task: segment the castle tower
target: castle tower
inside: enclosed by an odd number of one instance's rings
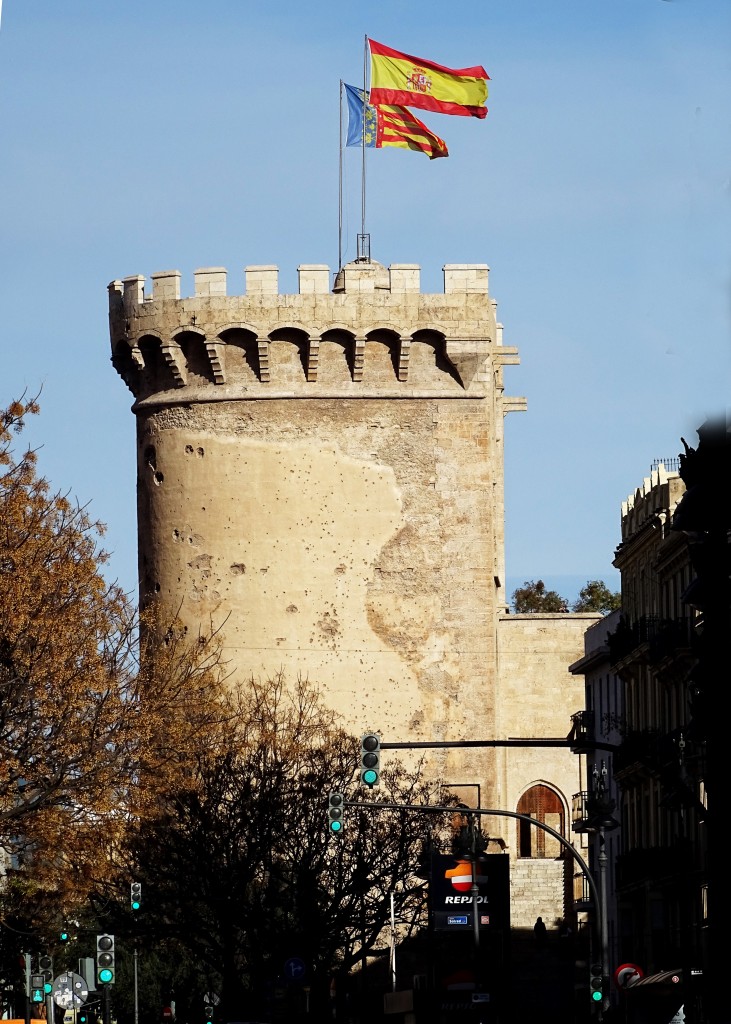
[[[224,268],[197,269],[193,297],[180,298],[180,272],[155,273],[150,294],[141,275],[109,285],[112,363],[133,393],[137,425],[140,598],[156,597],[162,615],[179,615],[191,629],[221,627],[228,662],[243,679],[279,672],[316,680],[353,732],[377,728],[385,740],[454,740],[496,736],[498,616],[505,610],[503,512],[503,417],[525,403],[503,394],[503,365],[518,363],[517,349],[504,347],[485,265],[445,265],[443,294],[421,294],[419,266],[356,261],[339,270],[333,286],[327,266],[299,266],[299,294],[279,295],[277,267],[252,265],[245,269],[245,295],[228,295]],[[483,806],[495,806],[493,751],[446,752],[434,763],[455,782],[481,782]]]

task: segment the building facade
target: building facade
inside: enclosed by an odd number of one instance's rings
[[[703,741],[693,722],[693,695],[687,682],[696,659],[696,613],[683,600],[693,576],[686,537],[672,528],[673,514],[686,489],[679,475],[660,464],[622,507],[622,533],[613,564],[621,571],[622,615],[607,639],[610,669],[621,680],[623,709],[618,723],[621,741],[613,757],[613,773],[618,788],[621,822],[621,849],[615,861],[619,960],[638,964],[648,976],[658,979],[658,999],[664,985],[672,987],[662,972],[674,972],[682,981],[687,1020],[697,1020],[699,975],[706,958],[705,939],[707,919],[707,849]],[[652,988],[637,989],[636,1002]]]

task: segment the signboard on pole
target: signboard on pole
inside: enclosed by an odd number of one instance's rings
[[[465,857],[434,854],[432,858],[432,871],[429,891],[431,920],[435,930],[449,932],[466,932],[474,929],[473,884],[473,863]],[[476,880],[478,887],[477,897],[479,926],[481,930],[508,930],[510,922],[509,857],[505,854],[482,855],[477,861]]]
[[[88,998],[89,992],[86,982],[78,973],[66,972],[59,975],[53,983],[53,999],[57,1006],[65,1010],[80,1008]]]
[[[640,967],[632,963],[623,963],[614,972],[613,976],[616,986],[621,990],[625,990],[631,987],[644,977],[644,973]]]

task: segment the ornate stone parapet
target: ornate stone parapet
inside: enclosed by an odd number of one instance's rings
[[[244,294],[229,295],[225,267],[197,268],[193,274],[193,295],[181,297],[181,273],[177,270],[152,273],[150,293],[141,274],[114,281],[108,289],[113,364],[138,400],[180,401],[194,388],[196,401],[243,398],[310,397],[400,397],[443,394],[448,397],[485,397],[500,366],[517,362],[517,349],[502,346],[502,326],[496,322],[496,302],[488,295],[488,267],[484,264],[445,264],[443,294],[420,292],[420,267],[416,264],[395,264],[388,268],[374,261],[353,261],[340,269],[330,291],[331,271],[325,264],[300,264],[297,294],[278,293],[279,269],[273,265],[247,265],[244,270]]]

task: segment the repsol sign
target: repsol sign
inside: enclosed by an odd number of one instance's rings
[[[431,920],[435,930],[453,932],[474,929],[474,914],[478,914],[479,928],[484,929],[508,929],[510,922],[509,857],[505,854],[482,855],[475,864],[466,858],[434,854],[431,863],[432,871],[429,891]],[[478,911],[473,904],[473,888],[476,884],[478,889],[476,900]],[[470,909],[470,913],[455,914],[455,908]]]

